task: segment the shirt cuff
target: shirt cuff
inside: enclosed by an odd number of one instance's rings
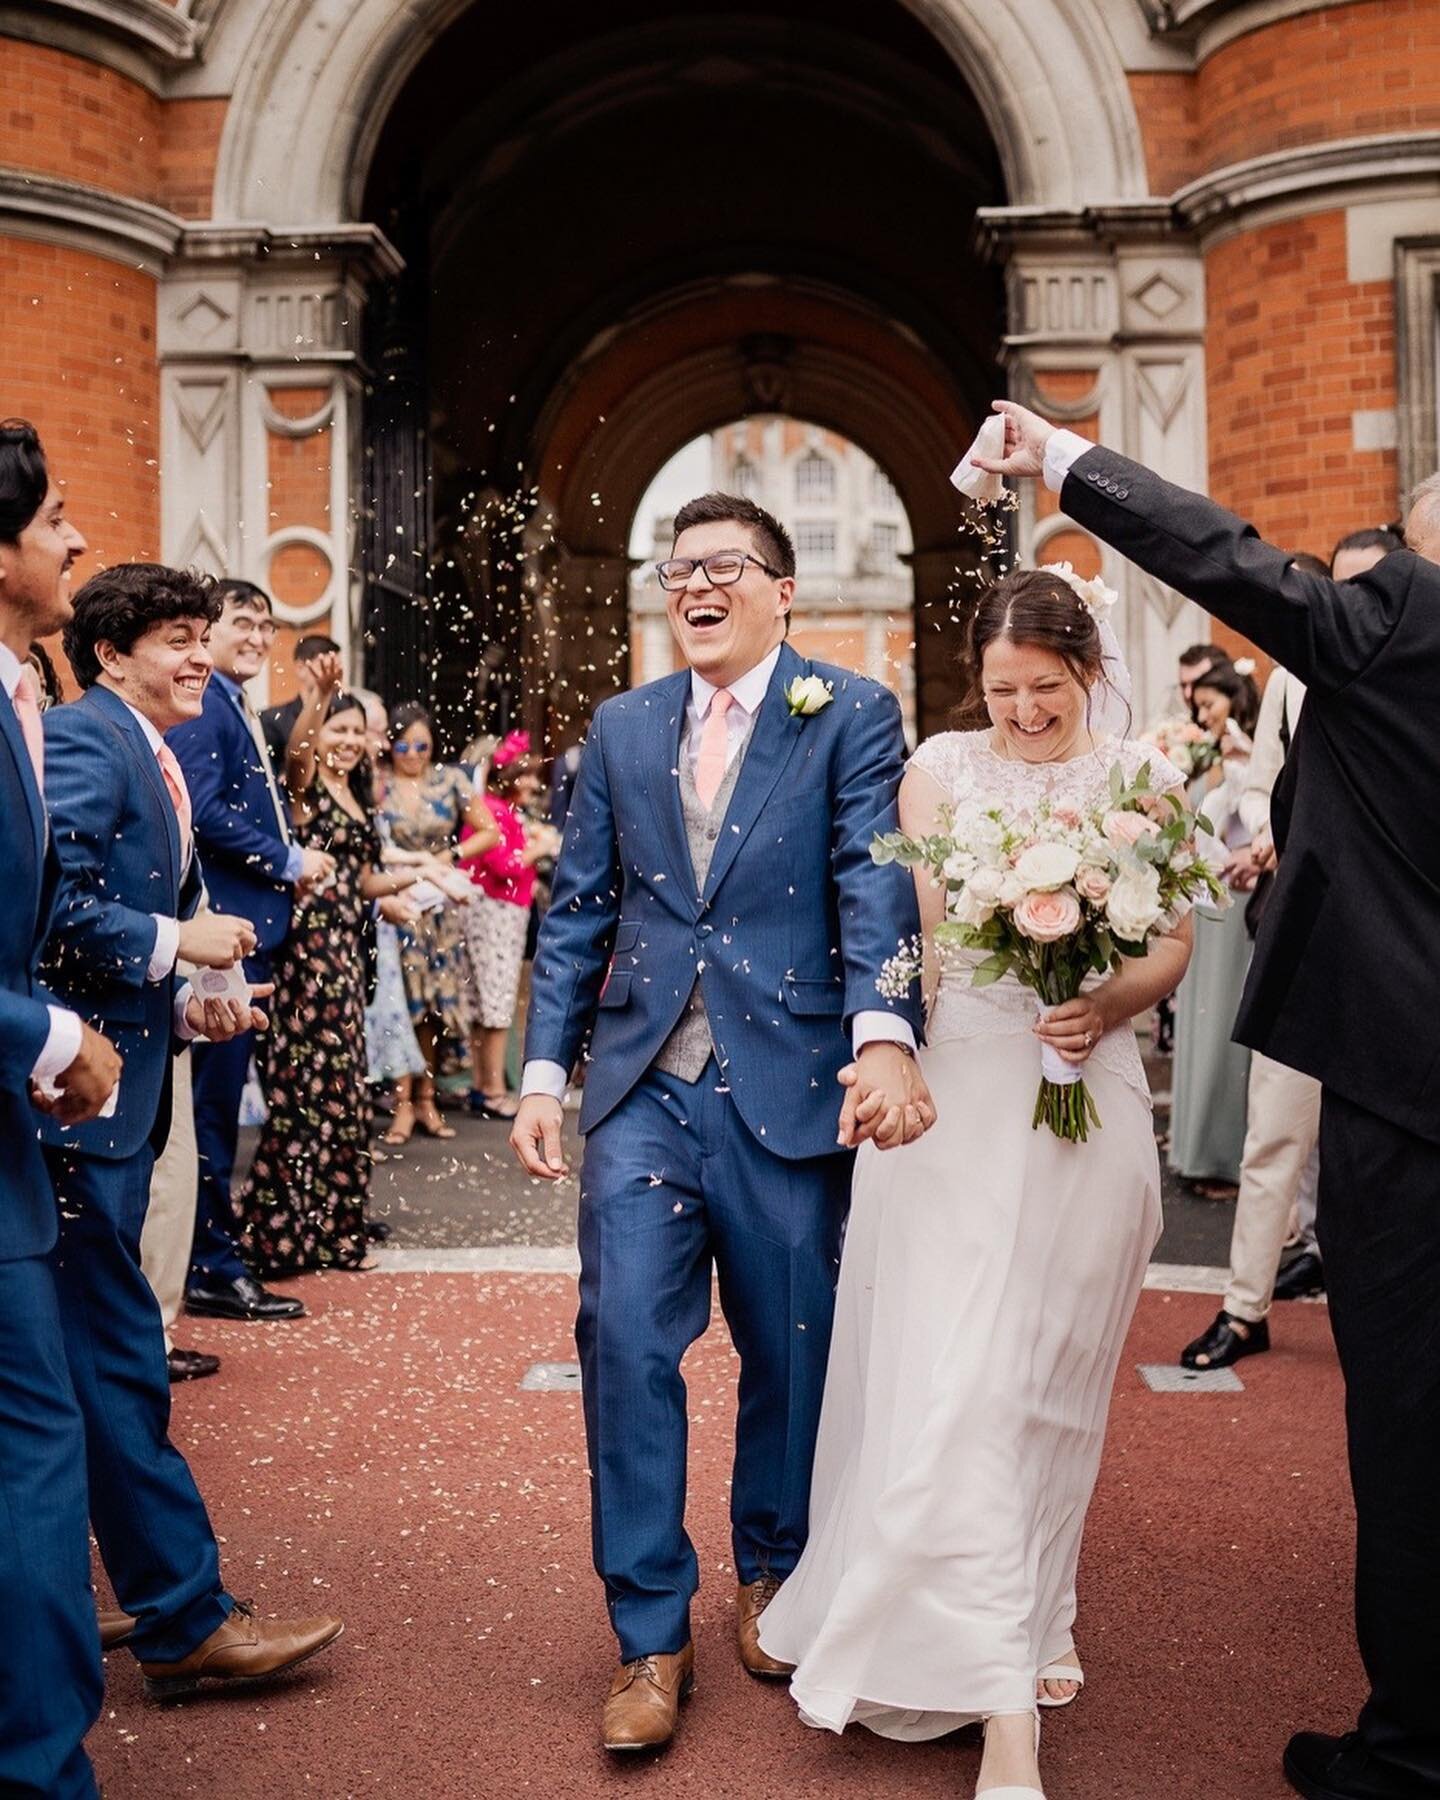
[[[288,846],[283,878],[286,883],[293,886],[297,884],[303,871],[304,861],[304,851],[301,845],[293,843]]]
[[[191,983],[187,981],[177,989],[172,1006],[172,1025],[175,1037],[182,1042],[188,1043],[196,1040],[199,1035],[191,1026],[186,1016],[186,1009],[194,991]]]
[[[169,976],[174,970],[178,954],[180,928],[178,920],[158,914],[152,915],[156,928],[156,938],[147,969],[147,980],[151,983],[157,983]]]
[[[1043,461],[1043,473],[1046,487],[1058,494],[1072,466],[1078,458],[1096,446],[1078,434],[1065,428],[1054,429],[1046,444]]]
[[[32,1071],[32,1079],[39,1085],[53,1084],[58,1076],[74,1061],[82,1046],[82,1023],[78,1014],[54,1005],[48,1005],[50,1025],[46,1041]]]
[[[892,1042],[912,1051],[917,1047],[913,1029],[907,1020],[893,1013],[876,1009],[857,1011],[852,1020],[852,1051],[857,1057],[866,1044],[873,1042]]]
[[[568,1085],[568,1071],[556,1062],[542,1059],[537,1059],[525,1062],[522,1072],[521,1099],[534,1094],[541,1094],[562,1101]]]

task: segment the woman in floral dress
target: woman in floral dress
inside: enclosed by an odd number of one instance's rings
[[[328,655],[314,661],[316,685],[292,732],[285,776],[298,842],[328,850],[336,864],[333,882],[297,901],[291,931],[276,959],[270,1030],[263,1040],[268,1116],[245,1188],[235,1203],[244,1255],[258,1277],[279,1276],[316,1268],[358,1268],[365,1264],[369,1235],[365,1214],[371,1163],[365,1036],[365,966],[361,940],[362,916],[375,900],[397,895],[416,880],[414,869],[380,869],[380,840],[371,811],[363,708],[353,695],[339,694],[340,658]]]

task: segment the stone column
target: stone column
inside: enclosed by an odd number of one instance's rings
[[[167,560],[255,581],[272,595],[280,630],[271,663],[253,689],[258,703],[290,692],[290,647],[303,631],[324,631],[340,642],[353,678],[359,678],[356,504],[362,497],[360,330],[368,283],[397,273],[400,260],[376,227],[361,224],[273,239],[263,228],[206,226],[187,229],[161,288],[159,319],[162,407],[162,544]],[[426,545],[395,545],[396,556],[426,554]]]

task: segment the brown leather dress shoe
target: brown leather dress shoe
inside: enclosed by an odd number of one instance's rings
[[[119,1609],[100,1609],[98,1611],[99,1634],[102,1651],[108,1651],[121,1646],[128,1641],[134,1630],[135,1619]]]
[[[195,1691],[203,1681],[248,1682],[271,1677],[296,1666],[332,1643],[344,1630],[341,1620],[324,1616],[300,1621],[257,1619],[248,1605],[238,1602],[227,1621],[183,1659],[176,1662],[140,1662],[146,1695],[163,1700]]]
[[[602,1741],[606,1751],[627,1752],[657,1749],[668,1743],[675,1729],[680,1701],[688,1698],[693,1688],[693,1645],[687,1643],[680,1652],[649,1655],[621,1665],[613,1681],[604,1711]]]
[[[794,1665],[780,1661],[768,1655],[761,1647],[759,1641],[760,1619],[782,1584],[782,1578],[765,1574],[752,1582],[739,1584],[737,1590],[737,1634],[742,1664],[749,1673],[757,1678],[774,1680],[787,1679],[794,1672]]]

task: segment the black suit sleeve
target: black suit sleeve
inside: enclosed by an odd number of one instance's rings
[[[1394,630],[1408,596],[1415,558],[1397,552],[1356,581],[1340,583],[1297,569],[1290,554],[1263,541],[1253,527],[1205,497],[1167,482],[1149,470],[1109,450],[1099,447],[1079,457],[1066,477],[1060,498],[1065,513],[1146,571],[1198,603],[1320,691],[1335,691],[1363,672]]]

